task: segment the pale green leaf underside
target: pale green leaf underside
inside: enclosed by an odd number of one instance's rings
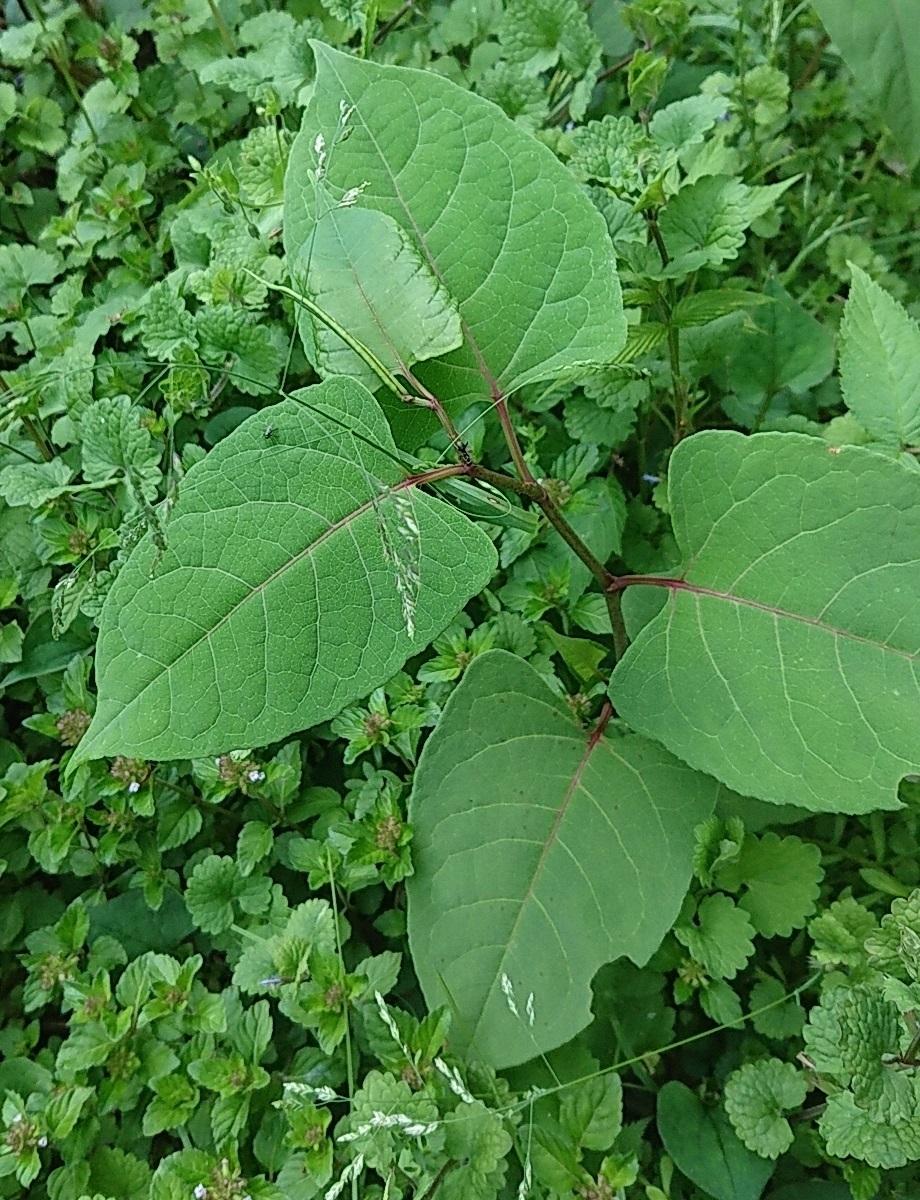
[[[290,264],[294,287],[304,293],[382,361],[393,372],[424,359],[440,355],[460,346],[463,338],[459,314],[446,291],[398,224],[383,213],[361,208],[331,208],[317,224],[308,244]],[[321,376],[348,375],[359,379],[374,391],[380,382],[358,355],[333,332],[300,307],[297,320],[307,354]]]
[[[639,964],[646,962],[677,915],[690,878],[693,826],[710,814],[720,788],[714,781],[690,770],[657,745],[632,734],[591,739],[528,663],[501,650],[476,658],[448,703],[441,721],[422,753],[411,804],[416,872],[408,882],[410,942],[416,969],[429,1005],[449,1003],[455,1010],[451,1044],[499,1067],[519,1063],[568,1040],[590,1021],[591,979],[602,964],[625,954]],[[502,987],[503,974],[513,986],[520,1019],[511,1014]],[[534,1025],[530,1028],[524,1007],[533,992]]]
[[[149,537],[135,549],[110,591],[102,614],[96,666],[99,701],[94,720],[78,751],[81,759],[120,753],[155,759],[197,756],[266,743],[326,719],[394,674],[409,655],[428,643],[488,581],[497,561],[490,539],[461,513],[416,489],[411,490],[419,575],[413,637],[407,632],[404,602],[379,508],[393,502],[386,488],[404,479],[383,414],[369,392],[354,380],[331,380],[248,419],[188,473],[166,530],[167,550],[160,556]]]
[[[550,378],[573,364],[611,361],[625,342],[625,324],[612,246],[603,219],[554,154],[507,118],[497,106],[434,74],[362,61],[314,42],[317,65],[316,90],[292,150],[285,186],[285,248],[294,262],[308,244],[316,219],[315,138],[322,133],[329,153],[324,194],[334,200],[367,182],[357,204],[387,214],[403,228],[428,266],[458,306],[463,321],[463,346],[420,369],[419,375],[442,400],[488,396],[498,387],[507,392],[533,380]],[[334,144],[343,104],[353,106],[348,139]]]
[[[902,446],[916,445],[920,439],[920,328],[899,303],[857,266],[851,264],[852,280],[840,333],[840,373],[845,402],[862,426],[881,441]]]
[[[814,0],[819,16],[862,90],[878,105],[911,168],[920,160],[920,44],[916,35],[920,25],[920,0],[874,0],[870,3],[857,3],[852,0]]]
[[[904,775],[920,769],[920,476],[888,458],[858,447],[830,448],[821,440],[787,433],[747,436],[712,430],[683,441],[670,460],[669,493],[677,540],[687,564],[659,613],[642,628],[614,673],[610,693],[618,712],[634,729],[661,742],[691,765],[713,775],[743,794],[818,811],[862,812],[898,806],[896,787]]]

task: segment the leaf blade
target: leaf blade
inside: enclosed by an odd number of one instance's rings
[[[736,791],[775,803],[792,803],[818,811],[862,812],[899,806],[895,790],[900,778],[918,768],[911,730],[920,715],[920,689],[916,679],[920,626],[908,599],[920,584],[920,479],[896,462],[861,447],[829,448],[821,440],[785,433],[753,436],[711,430],[682,442],[672,458],[669,486],[676,534],[686,565],[679,579],[645,581],[668,588],[666,605],[642,629],[614,672],[609,693],[618,711],[637,731],[656,739],[695,768],[714,775]]]
[[[427,643],[488,580],[495,565],[494,549],[483,531],[435,498],[412,492],[421,549],[414,638],[405,629],[404,601],[382,538],[377,513],[381,486],[399,488],[404,481],[380,407],[359,383],[343,378],[308,390],[309,406],[292,398],[247,420],[189,474],[167,528],[167,548],[160,561],[152,541],[146,538],[134,551],[105,602],[97,668],[100,701],[94,721],[79,749],[80,760],[117,752],[152,758],[194,757],[236,747],[263,744],[327,718],[395,673],[412,651]],[[308,501],[299,493],[310,484]]]
[[[426,998],[431,1006],[447,1001],[455,1007],[455,1042],[497,1066],[513,1065],[568,1040],[590,1020],[590,982],[599,966],[620,954],[644,964],[677,914],[689,880],[693,826],[711,811],[719,788],[713,781],[686,770],[678,761],[643,738],[588,736],[528,663],[500,650],[479,656],[468,669],[421,757],[409,814],[415,830],[416,873],[408,882],[410,946]],[[519,1018],[510,1013],[502,976],[514,987]],[[534,994],[532,1028],[525,1010],[529,993]],[[649,838],[650,821],[660,836]]]
[[[842,388],[847,406],[863,426],[879,440],[900,446],[915,445],[920,437],[920,328],[897,301],[856,265],[851,264],[852,281],[840,333],[840,371]]]
[[[358,60],[315,42],[318,84],[293,151],[286,181],[285,246],[291,259],[308,243],[316,216],[313,177],[317,132],[332,146],[341,117],[341,103],[353,107],[351,136],[330,151],[326,178],[333,195],[368,182],[357,204],[380,211],[398,223],[460,309],[465,345],[419,371],[424,381],[442,400],[479,398],[548,377],[576,364],[610,361],[624,344],[625,326],[612,246],[604,222],[555,156],[509,120],[495,105],[429,73]]]

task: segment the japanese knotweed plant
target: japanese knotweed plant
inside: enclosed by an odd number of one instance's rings
[[[498,563],[488,526],[471,519],[450,497],[503,489],[538,509],[593,578],[606,603],[613,668],[600,718],[587,731],[530,664],[502,650],[481,655],[463,675],[421,757],[414,789],[415,875],[409,882],[410,945],[428,1002],[452,1006],[456,1046],[502,1067],[563,1043],[589,1022],[592,977],[601,964],[622,955],[644,964],[678,914],[690,877],[694,830],[727,791],[823,813],[897,809],[900,779],[920,770],[920,475],[898,456],[913,437],[911,382],[890,355],[919,334],[893,300],[857,273],[844,327],[843,382],[848,402],[878,446],[837,448],[800,433],[705,432],[679,440],[669,462],[668,505],[683,565],[669,576],[616,576],[564,518],[553,483],[532,477],[516,432],[508,400],[526,384],[583,374],[622,355],[627,329],[607,226],[581,186],[555,155],[486,101],[433,74],[361,61],[316,43],[317,83],[286,172],[284,230],[288,272],[305,351],[323,381],[248,419],[189,471],[160,538],[141,541],[121,571],[104,604],[97,659],[98,709],[72,763],[113,754],[149,759],[193,758],[271,742],[330,718],[392,677],[489,584]],[[507,440],[507,474],[476,462],[458,422],[475,405]],[[447,449],[435,465],[412,455],[441,422]]]

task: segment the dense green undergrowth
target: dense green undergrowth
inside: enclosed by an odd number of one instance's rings
[[[0,1196],[61,1200],[460,1200],[911,1200],[920,1190],[920,701],[915,673],[920,549],[920,251],[914,230],[920,145],[919,0],[593,0],[302,0],[276,9],[258,0],[132,0],[77,4],[9,0],[1,40],[0,332]]]

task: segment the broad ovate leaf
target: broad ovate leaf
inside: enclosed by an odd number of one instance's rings
[[[842,389],[847,406],[861,424],[875,439],[892,445],[915,446],[920,438],[920,328],[899,303],[856,265],[851,264],[851,284],[840,332],[840,370]]]
[[[904,775],[920,771],[920,606],[920,475],[881,454],[858,447],[829,448],[823,440],[789,433],[742,434],[710,430],[681,442],[669,462],[669,506],[685,566],[675,578],[632,577],[634,583],[662,589],[663,606],[641,629],[614,672],[609,694],[619,714],[637,731],[657,740],[692,766],[713,775],[744,795],[812,810],[857,813],[898,807],[897,786]],[[641,600],[645,586],[628,587],[625,601]]]
[[[421,360],[440,355],[462,345],[460,315],[443,286],[423,260],[409,237],[392,218],[376,210],[348,206],[330,209],[315,226],[306,246],[290,264],[293,284],[378,357],[393,372]],[[335,333],[301,307],[298,311],[298,325],[308,357],[321,376],[350,375],[376,389],[380,381],[359,356]]]
[[[409,656],[429,642],[490,579],[497,558],[490,540],[467,517],[417,488],[398,461],[384,416],[370,393],[354,380],[342,378],[308,389],[244,422],[187,474],[167,526],[165,551],[148,536],[137,546],[115,581],[102,611],[96,665],[99,700],[94,720],[79,748],[80,759],[120,753],[154,759],[193,757],[272,741],[325,719],[392,676]]]
[[[568,706],[524,660],[501,650],[475,658],[448,704],[420,759],[411,804],[416,872],[408,882],[410,942],[416,969],[429,1005],[449,1004],[454,1012],[452,1044],[498,1067],[514,1065],[567,1041],[591,1021],[591,980],[601,965],[624,954],[640,965],[648,960],[677,915],[690,878],[694,826],[711,813],[719,791],[716,781],[694,772],[656,744],[634,734],[581,729]]]
[[[489,397],[553,376],[575,365],[609,362],[625,343],[625,324],[613,250],[603,218],[552,152],[507,118],[496,105],[432,73],[360,60],[314,42],[317,70],[315,92],[292,150],[285,186],[285,249],[295,272],[304,270],[314,229],[337,216],[341,201],[384,214],[402,230],[427,270],[459,311],[463,344],[419,369],[420,378],[443,400]],[[373,275],[388,268],[368,254],[337,297],[324,294],[348,329],[350,310],[366,320],[367,298],[381,287]],[[395,314],[388,309],[375,316],[385,331]]]
[[[868,95],[877,106],[891,130],[908,166],[912,169],[920,160],[920,46],[916,33],[920,25],[920,0],[874,0],[870,3],[856,3],[852,0],[814,0],[815,7],[828,33],[855,77],[858,87]]]

